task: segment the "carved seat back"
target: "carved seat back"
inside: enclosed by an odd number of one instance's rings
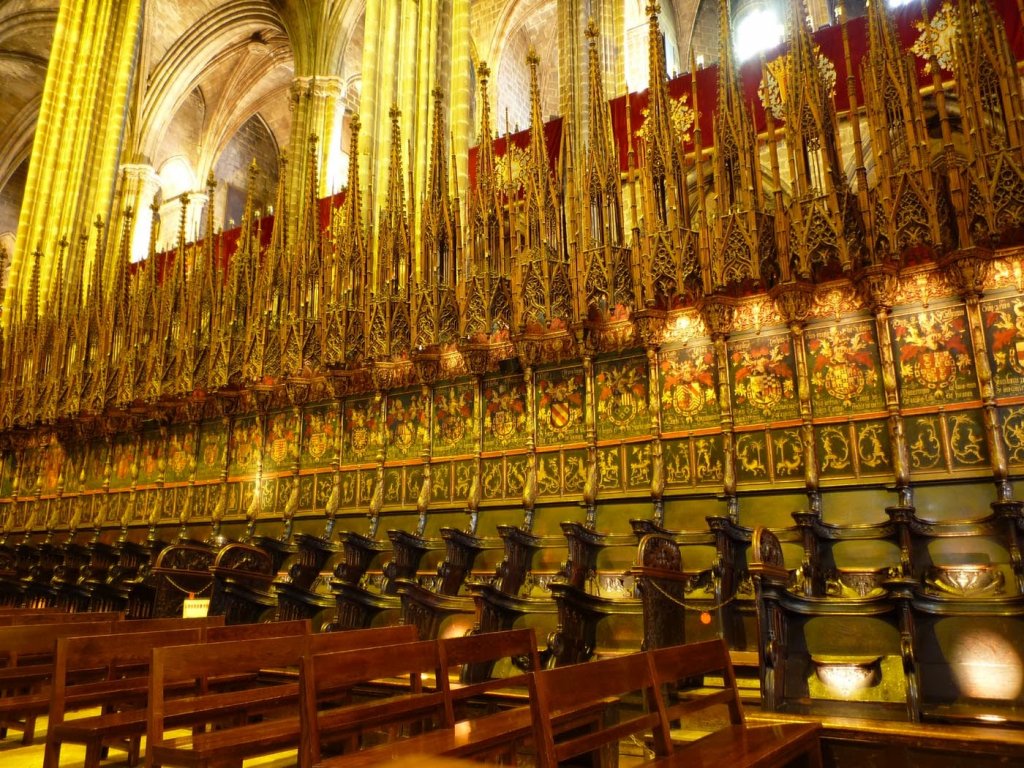
[[[496,569],[495,587],[501,592],[510,595],[518,595],[526,580],[531,567],[533,555],[540,549],[540,540],[535,536],[515,526],[502,525],[498,527],[499,534],[503,541],[505,553],[503,559]]]
[[[190,544],[176,544],[167,547],[160,552],[150,574],[149,579],[155,590],[153,614],[154,618],[180,616],[184,600],[191,594],[201,597],[209,597],[213,586],[213,574],[209,571],[216,554],[208,548]]]
[[[214,580],[209,611],[210,615],[224,615],[227,623],[232,624],[254,621],[268,608],[275,604],[276,600],[270,593],[270,586],[276,574],[271,556],[263,549],[247,544],[233,543],[227,545],[220,550],[209,570]]]

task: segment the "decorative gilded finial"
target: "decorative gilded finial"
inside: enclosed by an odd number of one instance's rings
[[[482,61],[477,65],[477,75],[482,84],[486,84],[490,75],[490,69],[486,62]]]
[[[647,4],[646,11],[648,18],[652,21],[656,21],[661,12],[661,8],[660,3],[655,1]]]
[[[585,31],[585,35],[590,42],[592,47],[596,44],[596,40],[600,34],[596,23],[591,16],[588,20]]]

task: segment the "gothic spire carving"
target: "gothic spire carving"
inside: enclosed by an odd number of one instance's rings
[[[538,67],[540,59],[532,49],[527,58],[530,70],[531,127],[527,154],[521,223],[516,239],[516,267],[514,271],[513,294],[515,301],[516,326],[522,331],[534,332],[565,327],[573,323],[573,295],[562,233],[560,203],[556,193],[555,175],[550,166],[541,109]]]
[[[717,90],[717,109],[713,126],[714,145],[713,176],[714,207],[709,222],[709,237],[704,240],[711,251],[705,259],[704,292],[743,292],[762,283],[762,264],[771,272],[777,257],[774,240],[774,219],[765,212],[764,198],[756,134],[749,108],[743,97],[735,69],[728,0],[721,0],[719,11],[719,60]]]
[[[362,210],[362,193],[360,182],[358,148],[361,123],[358,115],[353,115],[350,121],[350,139],[348,179],[343,205],[332,221],[332,248],[327,252],[330,293],[324,297],[326,317],[325,346],[325,363],[334,369],[357,365],[365,353],[365,278],[367,274],[368,256]]]
[[[411,349],[410,295],[410,281],[412,251],[407,213],[401,153],[400,112],[396,105],[390,110],[391,128],[390,166],[385,204],[379,224],[376,272],[371,300],[371,316],[368,343],[368,357],[376,362],[407,358]]]
[[[660,6],[657,1],[647,4],[649,76],[648,104],[641,143],[639,181],[642,197],[642,210],[639,219],[634,219],[633,245],[639,252],[639,272],[643,280],[641,288],[644,305],[666,309],[693,299],[701,292],[701,282],[696,233],[692,227],[681,150],[683,138],[674,129],[667,83],[668,79],[663,40],[659,22]]]
[[[931,249],[941,242],[939,200],[945,197],[945,191],[937,187],[929,162],[928,135],[914,65],[899,43],[893,22],[883,2],[877,0],[868,4],[868,51],[861,70],[867,120],[876,162],[877,183],[869,202],[874,239],[871,250],[875,262],[900,264],[904,253],[914,250]]]
[[[626,246],[620,165],[611,125],[610,109],[605,98],[599,43],[599,33],[596,25],[592,19],[587,26],[590,118],[584,157],[583,182],[579,191],[579,247],[575,248],[578,295],[580,299],[580,317],[593,322],[607,320],[620,308],[635,308],[637,303],[634,293],[634,271],[630,251]]]
[[[480,91],[479,102],[481,110],[476,179],[470,195],[467,247],[468,251],[468,269],[461,334],[472,342],[480,342],[495,333],[507,332],[512,326],[510,227],[505,202],[495,167],[488,87],[490,71],[486,63],[481,62],[477,69]]]
[[[788,254],[780,247],[779,281],[824,279],[839,272],[849,271],[857,258],[862,235],[856,201],[845,176],[834,103],[835,75],[834,65],[822,56],[812,39],[803,0],[791,0],[789,11],[790,48],[783,74],[782,111],[786,118],[785,131],[793,198],[788,214]]]
[[[453,344],[457,339],[459,328],[459,314],[455,289],[458,263],[461,259],[460,227],[449,191],[448,158],[445,139],[446,133],[444,114],[444,91],[438,87],[433,90],[434,108],[426,199],[422,207],[421,222],[421,249],[419,271],[416,284],[413,337],[413,344],[418,349]]]

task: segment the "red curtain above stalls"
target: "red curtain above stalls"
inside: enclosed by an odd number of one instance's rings
[[[227,267],[231,257],[237,250],[241,234],[241,226],[222,231],[214,236],[214,247],[220,269],[226,274]],[[318,200],[318,217],[320,230],[325,231],[330,225],[332,212],[343,205],[345,197],[345,189],[335,194]],[[268,214],[253,222],[253,229],[259,232],[261,249],[268,246],[272,237],[274,222],[274,215]],[[176,251],[173,249],[155,254],[159,271],[157,280],[162,280],[164,270],[173,262]],[[129,270],[134,273],[140,262],[130,264]],[[201,239],[196,243],[196,247],[202,248],[206,239]]]
[[[557,117],[544,124],[545,142],[549,160],[552,170],[556,167],[561,148],[562,134],[562,117]],[[529,146],[531,130],[527,129],[495,139],[492,144],[495,157],[500,159],[506,155],[508,142],[514,147],[524,150]],[[469,176],[471,188],[476,183],[478,146],[469,149]]]

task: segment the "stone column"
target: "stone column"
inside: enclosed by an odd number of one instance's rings
[[[151,232],[154,224],[154,218],[152,206],[155,197],[160,190],[160,179],[153,167],[147,164],[125,164],[120,167],[121,189],[120,193],[122,206],[131,206],[135,213],[133,230],[131,238],[131,261],[139,261],[147,256]]]
[[[328,168],[339,162],[342,151],[340,136],[342,121],[344,84],[340,76],[333,75],[296,76],[291,87],[292,127],[289,139],[287,181],[289,212],[289,240],[293,241],[299,224],[308,182],[308,158],[309,136],[317,136],[318,189],[315,194],[320,197],[330,194]]]
[[[106,221],[112,220],[111,210],[142,17],[143,0],[80,0],[60,3],[33,146],[9,282],[13,286],[29,281],[32,252],[38,248],[44,253],[40,274],[40,295],[48,296],[50,281],[56,269],[57,241],[79,230],[99,214]],[[81,271],[87,282],[95,249],[78,250],[83,263],[66,265],[65,271]],[[11,310],[8,301],[3,308],[5,321]]]

